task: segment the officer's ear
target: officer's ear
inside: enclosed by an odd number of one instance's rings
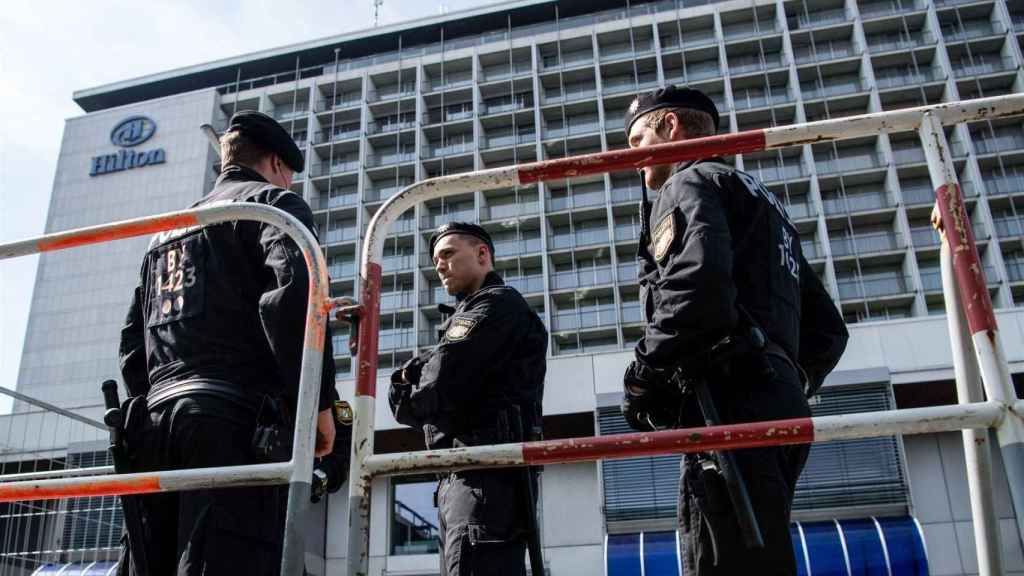
[[[686,139],[686,132],[677,113],[673,112],[668,112],[665,117],[665,127],[668,132],[668,139],[671,141],[681,140]]]

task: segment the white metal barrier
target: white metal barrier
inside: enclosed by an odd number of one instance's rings
[[[408,186],[384,203],[371,220],[363,248],[361,268],[360,330],[352,461],[349,485],[349,575],[364,576],[368,568],[370,485],[374,476],[494,466],[524,466],[636,456],[812,442],[884,435],[964,430],[965,442],[984,438],[984,429],[993,428],[997,431],[1021,534],[1024,527],[1024,402],[1015,397],[973,236],[941,126],[1024,114],[1024,94],[1013,94],[714,136],[636,149],[613,151],[433,178]],[[945,233],[944,267],[956,274],[944,273],[944,291],[951,310],[949,321],[953,335],[960,405],[679,430],[439,450],[401,454],[373,455],[373,442],[381,270],[384,240],[393,221],[417,203],[450,195],[698,159],[911,130],[921,133]],[[999,547],[990,493],[991,475],[986,452],[979,447],[967,450],[980,565],[987,567],[982,573],[999,573]],[[982,402],[976,374],[980,374],[988,402]]]
[[[349,491],[349,574],[366,575],[368,566],[370,483],[374,476],[464,468],[536,465],[659,454],[728,449],[965,429],[965,440],[979,437],[970,430],[994,428],[999,439],[1019,527],[1024,531],[1024,402],[1016,398],[1000,344],[991,302],[981,275],[977,250],[941,129],[941,125],[1024,114],[1024,95],[1016,94],[709,137],[639,149],[608,152],[429,179],[406,188],[387,201],[371,220],[364,247],[361,271],[362,285],[354,438]],[[944,286],[948,306],[964,303],[949,319],[955,346],[954,358],[962,404],[958,405],[666,431],[474,447],[389,455],[373,455],[373,440],[381,268],[384,240],[389,227],[402,212],[419,202],[448,195],[729,154],[735,154],[891,132],[918,130],[923,138],[945,233]],[[229,205],[186,211],[54,234],[0,246],[0,259],[186,227],[243,219],[256,220],[281,227],[301,246],[311,273],[299,406],[292,460],[285,463],[136,474],[0,482],[0,502],[49,499],[86,494],[125,495],[201,488],[290,483],[282,574],[302,573],[302,519],[307,511],[312,467],[313,428],[326,314],[332,305],[326,294],[326,268],[314,236],[293,218],[276,209],[255,205]],[[983,449],[967,454],[980,561],[991,571],[999,571],[998,536],[993,530],[991,496],[985,494],[991,476]],[[973,374],[979,374],[988,400],[983,403]]]
[[[187,210],[63,232],[0,245],[0,260],[8,258],[145,235],[167,230],[241,220],[257,221],[278,227],[298,244],[309,270],[309,287],[301,371],[292,456],[288,462],[252,465],[125,474],[105,474],[97,476],[72,476],[59,472],[52,474],[44,473],[10,482],[0,475],[0,502],[47,500],[87,495],[93,496],[139,494],[200,489],[280,484],[289,484],[281,574],[301,574],[303,570],[304,542],[303,534],[304,522],[310,503],[316,409],[320,387],[323,347],[327,314],[331,307],[325,261],[315,236],[296,218],[276,208],[248,203],[238,203]]]

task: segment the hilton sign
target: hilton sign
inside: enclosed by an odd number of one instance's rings
[[[90,176],[94,176],[157,164],[163,164],[166,160],[166,154],[164,149],[160,148],[144,151],[139,151],[127,149],[143,143],[152,137],[156,130],[156,123],[146,116],[132,116],[118,123],[111,132],[110,139],[114,145],[125,148],[116,153],[92,157],[91,163]]]

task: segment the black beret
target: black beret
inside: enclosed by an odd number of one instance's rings
[[[227,131],[229,132],[236,131],[262,146],[278,156],[296,173],[302,172],[304,168],[304,158],[299,148],[288,132],[276,121],[267,115],[256,111],[244,110],[236,113],[231,117]]]
[[[660,88],[647,93],[638,95],[627,109],[625,117],[625,131],[628,138],[633,123],[644,114],[663,108],[686,108],[706,112],[711,115],[716,131],[719,123],[719,114],[715,103],[701,91],[689,88],[679,88],[673,85],[669,85],[664,88]]]
[[[430,255],[433,256],[434,249],[438,241],[445,236],[453,234],[461,234],[473,236],[479,239],[485,243],[489,249],[493,258],[495,250],[493,242],[489,234],[485,229],[478,225],[466,222],[450,222],[440,226],[430,239]]]

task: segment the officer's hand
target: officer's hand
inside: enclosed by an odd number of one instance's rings
[[[405,363],[402,368],[392,373],[391,380],[392,384],[418,385],[420,380],[423,366],[425,362],[420,356],[414,356]]]
[[[624,395],[621,407],[622,413],[627,423],[631,429],[638,431],[651,431],[656,429],[651,425],[644,397],[631,394],[627,391]]]
[[[623,380],[624,390],[629,394],[636,396],[640,396],[652,391],[664,383],[664,377],[658,373],[642,364],[634,359],[629,365],[624,373]]]
[[[329,408],[318,413],[317,422],[317,430],[315,452],[315,457],[322,457],[332,452],[335,439],[336,431],[332,409]]]

